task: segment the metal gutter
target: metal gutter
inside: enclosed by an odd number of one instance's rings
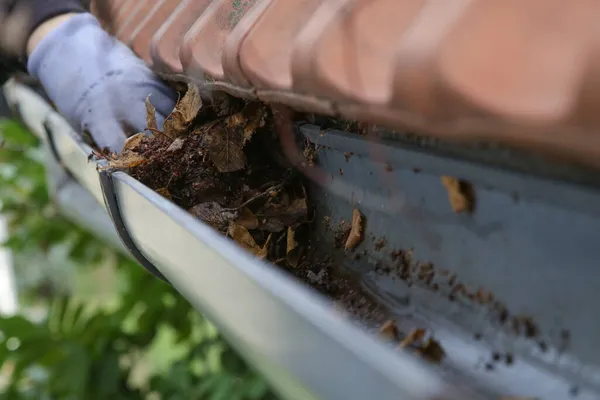
[[[233,243],[123,172],[113,174],[115,191],[123,219],[130,235],[146,258],[151,261],[179,292],[216,325],[231,344],[266,377],[282,397],[292,399],[368,399],[476,399],[481,397],[446,384],[439,367],[425,363],[405,353],[395,352],[341,316],[319,295],[298,283],[283,272],[248,255]],[[82,188],[103,208],[103,194],[99,180],[96,162],[87,160],[91,149],[81,141],[66,121],[33,91],[14,81],[9,81],[3,89],[10,106],[16,108],[29,129],[44,140],[47,147],[60,158],[63,167]],[[71,210],[91,226],[95,224],[86,215],[85,207]],[[116,237],[114,230],[108,236]]]

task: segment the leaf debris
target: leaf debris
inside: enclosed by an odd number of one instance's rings
[[[351,229],[348,237],[344,246],[346,250],[350,250],[355,248],[363,240],[364,218],[360,211],[354,208],[352,218]]]
[[[474,191],[472,185],[465,181],[449,176],[442,176],[441,180],[447,191],[451,206],[455,213],[471,212],[474,210],[475,200]]]

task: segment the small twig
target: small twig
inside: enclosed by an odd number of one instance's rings
[[[293,170],[282,182],[276,185],[271,186],[264,191],[252,197],[240,205],[236,207],[228,208],[223,209],[223,211],[238,211],[247,206],[251,203],[259,199],[267,196],[273,191],[277,191],[284,187],[293,175]]]
[[[153,133],[159,134],[164,136],[171,140],[174,140],[174,138],[168,135],[163,131],[158,130],[160,129],[148,127],[146,129],[152,132]]]

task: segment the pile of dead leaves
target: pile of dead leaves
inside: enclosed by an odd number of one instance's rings
[[[260,103],[215,104],[214,100],[204,106],[196,86],[191,85],[160,129],[157,124],[154,107],[148,98],[146,102],[148,133],[139,133],[128,139],[122,152],[109,160],[111,168],[123,169],[138,180],[237,242],[244,248],[260,258],[297,267],[301,259],[304,239],[301,228],[308,220],[307,196],[301,181],[293,171],[278,164],[265,150],[264,141],[269,140],[270,112]]]

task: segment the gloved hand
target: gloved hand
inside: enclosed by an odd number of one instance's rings
[[[49,97],[77,131],[88,131],[101,149],[108,148],[112,151],[118,152],[122,150],[128,128],[141,132],[146,128],[145,100],[148,95],[157,112],[157,122],[161,127],[165,117],[172,111],[176,101],[176,94],[168,87],[128,48],[103,30],[94,16],[85,13],[74,15],[46,35],[33,50],[29,57],[27,67],[30,74],[39,79]]]

